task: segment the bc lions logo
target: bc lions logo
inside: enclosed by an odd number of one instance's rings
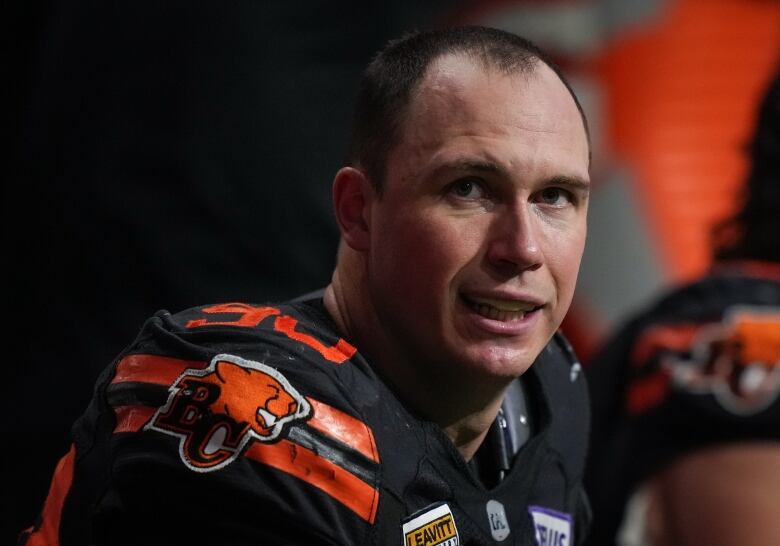
[[[158,410],[145,428],[180,437],[180,457],[190,469],[200,472],[216,470],[229,464],[240,454],[250,441],[270,442],[279,437],[285,426],[294,421],[306,419],[311,413],[310,403],[294,389],[283,375],[271,367],[231,355],[222,354],[213,358],[207,369],[186,369],[170,387],[167,403]]]
[[[703,328],[694,340],[690,360],[675,357],[667,362],[674,384],[694,393],[712,393],[722,406],[733,413],[744,415],[756,413],[768,407],[780,393],[780,309],[737,307],[726,314],[722,323]]]

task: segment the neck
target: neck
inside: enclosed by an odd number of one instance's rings
[[[484,440],[491,425],[494,421],[501,405],[505,389],[502,389],[499,394],[484,402],[478,402],[474,399],[461,396],[457,397],[458,405],[432,416],[432,420],[440,425],[445,433],[451,440],[465,461],[470,461]]]
[[[377,314],[369,294],[364,256],[342,245],[331,283],[325,290],[324,305],[344,336],[356,345],[379,375],[392,386],[401,399],[420,415],[440,426],[466,461],[470,460],[481,444],[501,405],[508,381],[487,381],[483,378],[454,373],[448,363],[431,361],[422,362],[423,354],[394,336]]]

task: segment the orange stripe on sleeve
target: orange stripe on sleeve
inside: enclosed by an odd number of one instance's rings
[[[670,390],[670,378],[667,372],[662,368],[655,373],[645,378],[639,380],[630,385],[626,397],[626,407],[630,415],[635,416],[643,413],[658,405],[664,401]]]
[[[370,524],[375,522],[379,493],[376,489],[347,471],[301,446],[285,440],[273,444],[253,443],[245,453],[248,458],[275,468],[289,474],[318,488],[329,495],[355,513]]]
[[[45,504],[43,509],[41,525],[29,535],[26,546],[59,546],[59,530],[64,502],[73,482],[76,450],[75,445],[71,445],[69,452],[61,458],[56,467]]]
[[[192,368],[202,369],[207,366],[207,362],[185,360],[148,354],[136,354],[126,356],[118,363],[115,376],[112,380],[112,384],[124,382],[142,382],[163,385],[171,385],[185,369]]]
[[[653,355],[656,352],[663,349],[680,350],[680,351],[689,349],[696,334],[702,325],[701,324],[685,323],[672,326],[655,326],[650,328],[643,333],[636,342],[630,358],[633,366],[640,367],[644,365]]]
[[[311,398],[307,397],[314,410],[314,416],[307,422],[310,426],[327,434],[348,445],[375,462],[379,462],[377,450],[371,429],[363,422],[335,408]]]
[[[254,442],[246,451],[244,456],[281,470],[317,487],[333,497],[370,523],[374,522],[378,497],[378,491],[338,465],[318,456],[314,452],[287,440],[283,440],[277,443],[269,444]],[[368,427],[351,417],[322,403],[309,399],[314,404],[319,416],[318,428],[322,427],[324,422],[328,427],[325,432],[360,450],[364,455],[378,462],[374,440]],[[121,406],[114,409],[117,421],[114,433],[129,432],[136,432],[142,428],[154,414],[157,408],[142,406]],[[343,428],[345,423],[356,430],[340,430],[335,433],[336,425]],[[352,439],[344,436],[352,434]]]

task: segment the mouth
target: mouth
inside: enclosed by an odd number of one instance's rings
[[[465,296],[461,295],[462,299],[469,308],[479,315],[491,320],[503,322],[511,322],[523,320],[527,314],[535,312],[543,306],[532,302],[512,299],[503,299],[472,296]]]

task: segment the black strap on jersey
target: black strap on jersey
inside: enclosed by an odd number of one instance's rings
[[[525,380],[521,377],[510,384],[499,412],[480,448],[470,462],[469,466],[486,487],[491,488],[501,481],[511,468],[515,455],[533,434],[533,418],[529,401],[531,397]]]
[[[514,381],[508,389],[500,409],[498,423],[504,433],[507,452],[513,456],[526,443],[533,433],[533,425],[534,417],[529,399],[531,399],[527,379],[521,376],[518,380]]]

